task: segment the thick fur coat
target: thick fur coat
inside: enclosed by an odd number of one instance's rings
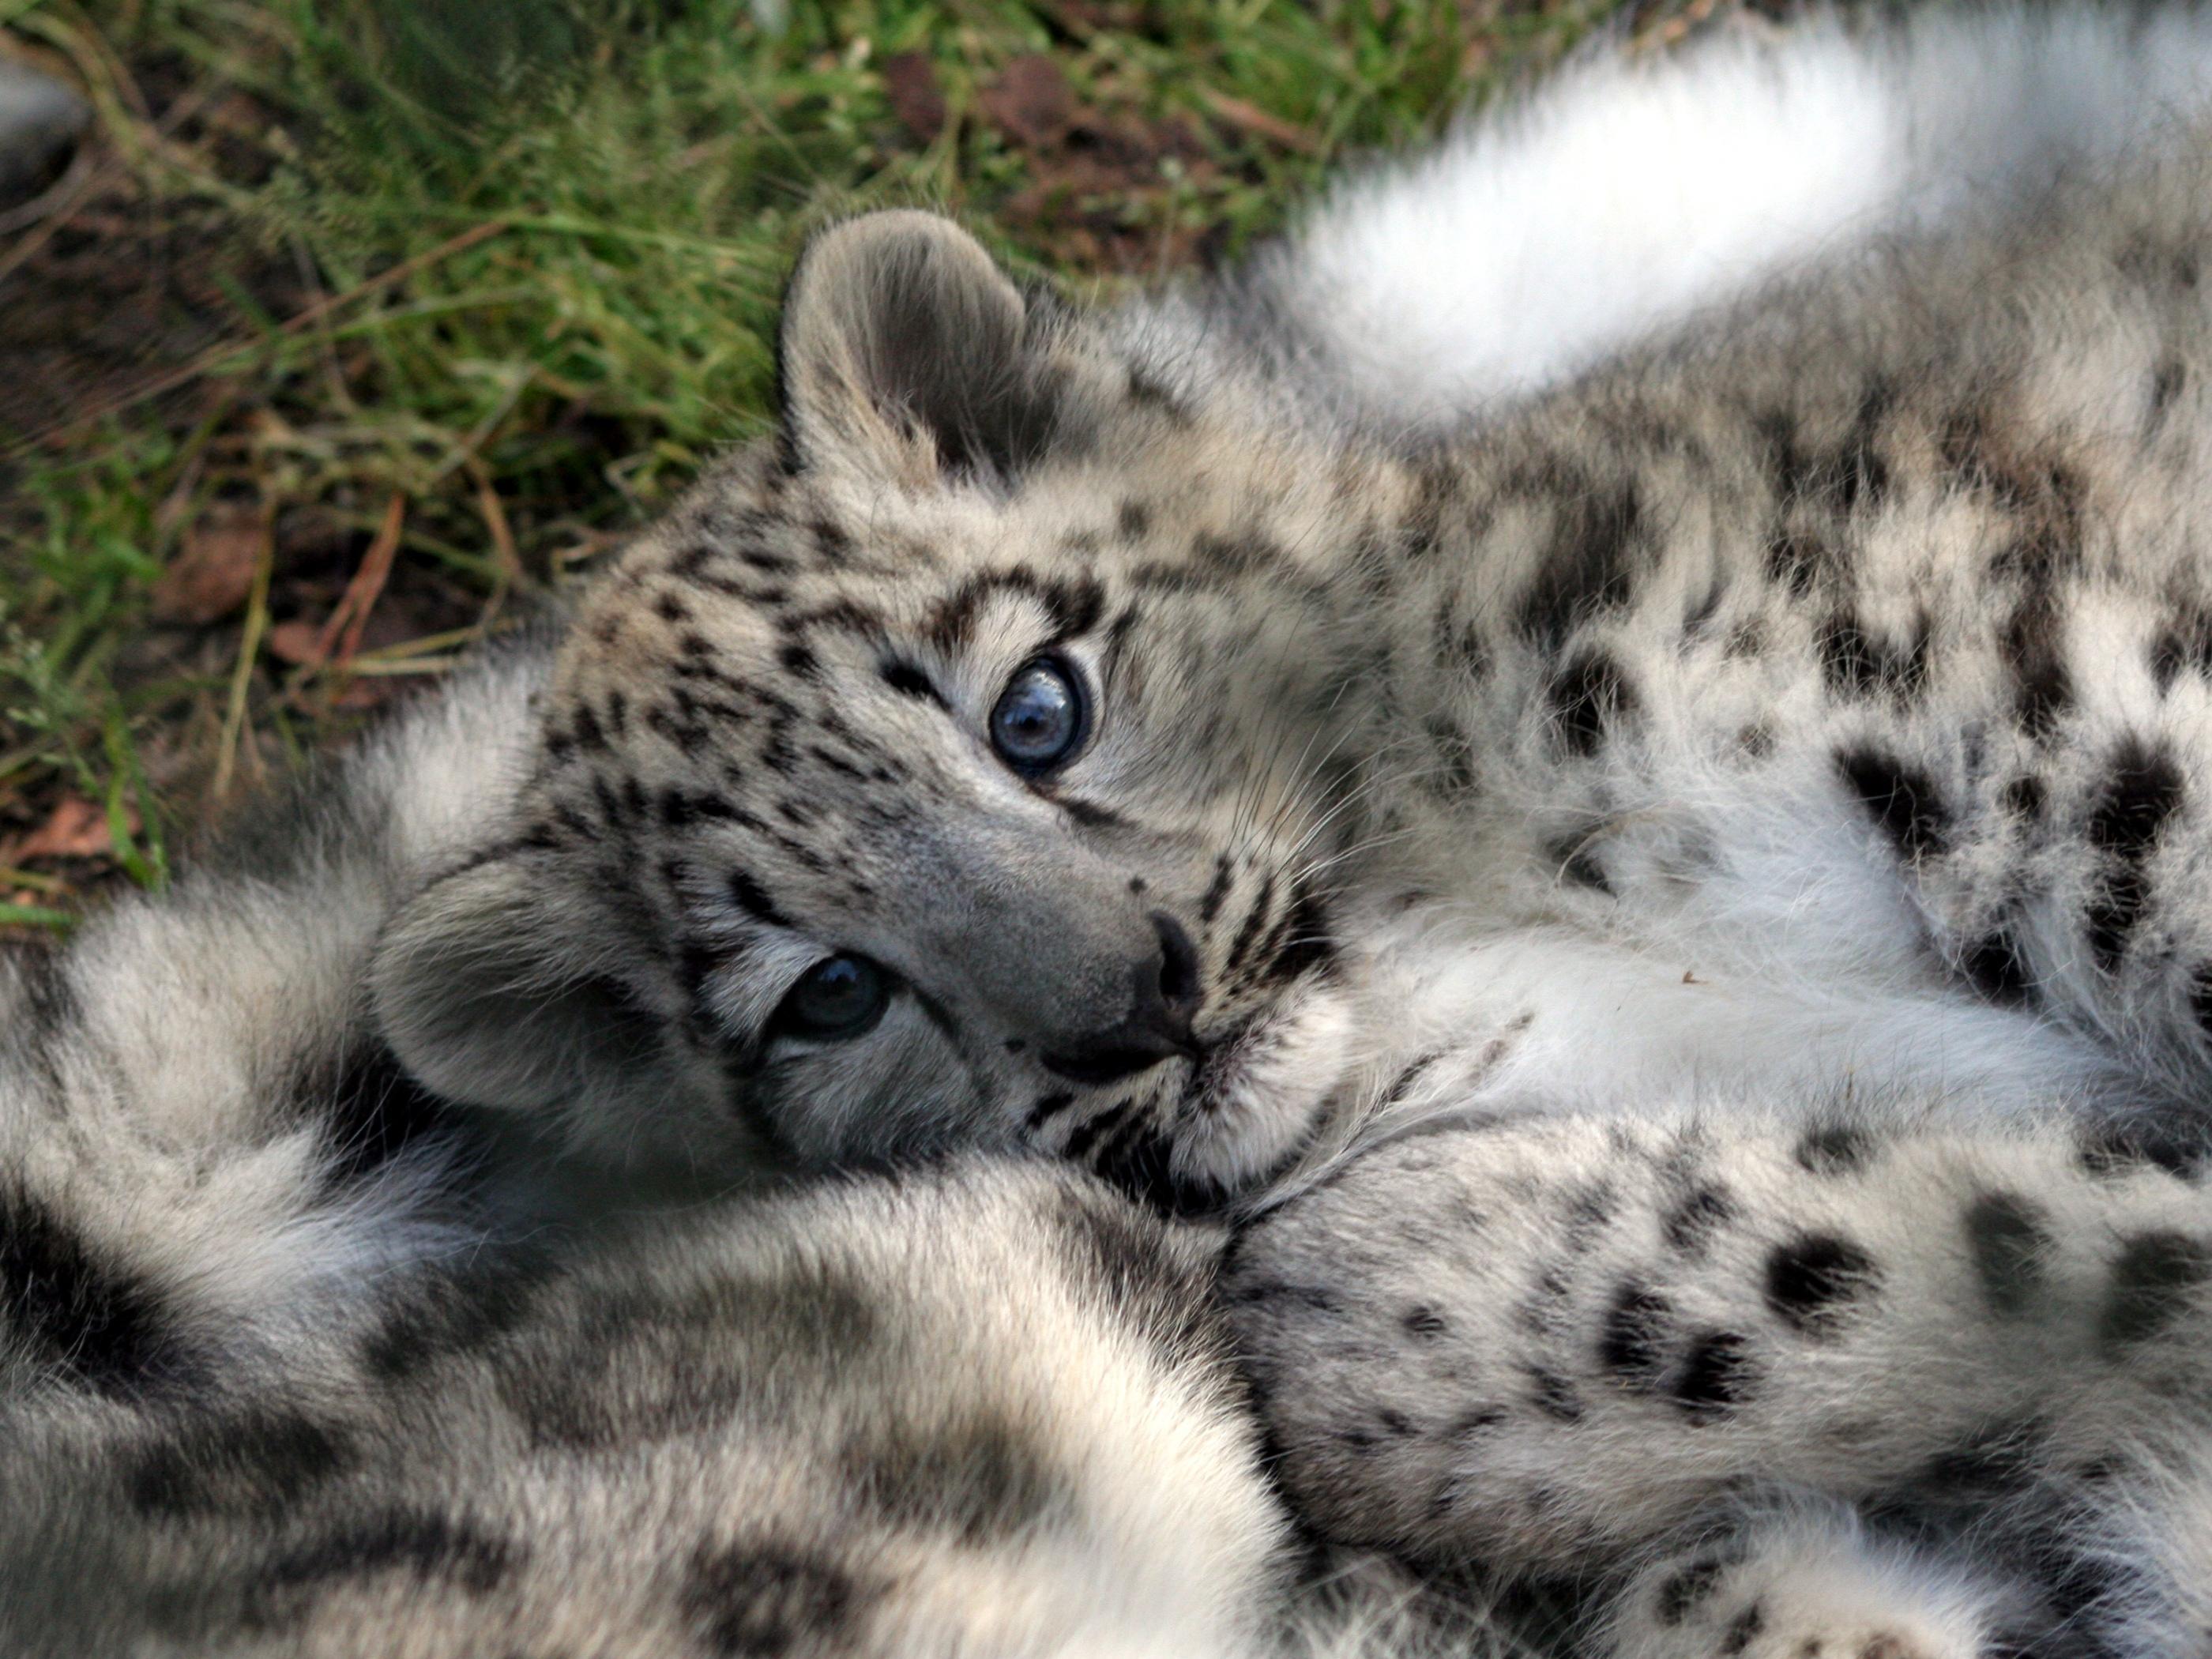
[[[1353,181],[1241,274],[1093,318],[1012,286],[957,227],[911,212],[853,221],[809,249],[787,308],[783,433],[715,471],[558,620],[457,681],[159,899],[127,902],[0,985],[0,1635],[25,1652],[1474,1654],[1518,1638],[1498,1588],[1565,1581],[1583,1641],[1620,1655],[2192,1654],[2212,1639],[2211,1206],[2202,1182],[2212,1045],[2212,580],[2203,480],[2212,438],[2212,16],[2173,8],[1936,14],[1866,37],[1830,23],[1633,65],[1598,59],[1398,168]]]

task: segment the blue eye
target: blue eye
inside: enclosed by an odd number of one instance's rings
[[[1088,723],[1085,696],[1073,672],[1055,658],[1036,658],[1017,672],[1002,692],[989,718],[990,741],[998,755],[1016,770],[1030,774],[1044,772],[1071,759],[1085,736]]]
[[[860,956],[842,955],[825,959],[807,970],[788,993],[771,1021],[772,1032],[822,1041],[843,1041],[857,1037],[873,1027],[888,1005],[891,986],[889,974],[876,963]]]

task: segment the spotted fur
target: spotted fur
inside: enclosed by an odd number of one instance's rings
[[[1596,1651],[1866,1658],[2202,1651],[2212,1543],[2201,1389],[2212,1233],[2203,1212],[2203,740],[2205,148],[2196,119],[2212,34],[2185,8],[1927,21],[1863,46],[1818,26],[1794,48],[1723,52],[1487,123],[1221,285],[1091,317],[1012,285],[961,231],[915,213],[854,221],[808,251],[786,314],[782,432],[713,475],[585,594],[556,652],[525,645],[322,782],[319,807],[9,975],[0,1162],[0,1646],[35,1652],[1486,1654],[1542,1625],[1514,1586],[1570,1575]],[[1784,214],[1754,175],[1719,174],[1706,212],[1565,210],[1614,235],[1609,273],[1571,267],[1577,227],[1529,206],[1438,260],[1403,258],[1406,229],[1474,182],[1552,178],[1594,131],[1644,131],[1609,167],[1822,130],[1850,134],[1851,187]],[[1432,278],[1461,267],[1618,296],[1497,360]],[[1085,742],[1055,770],[1007,765],[989,737],[1004,688],[1038,661],[1084,685]],[[873,961],[895,987],[879,1020],[834,1041],[787,1017],[793,988],[829,957]],[[1374,323],[1410,296],[1466,350],[1414,369]]]
[[[392,930],[376,978],[380,1014],[405,1062],[435,1091],[530,1118],[586,1152],[730,1171],[896,1157],[949,1144],[1041,1147],[1174,1206],[1211,1206],[1272,1188],[1420,1113],[1522,1104],[1622,1109],[1686,1079],[1946,1090],[1997,1114],[2063,1096],[2101,1112],[2195,1100],[2212,1070],[2212,912],[2203,905],[2207,678],[2188,665],[2206,577],[2193,532],[2208,457],[2205,143],[2179,126],[2123,167],[2087,166],[1978,214],[1796,273],[1555,393],[1436,435],[1285,418],[1265,369],[1195,374],[1161,326],[1084,317],[1012,286],[959,229],[913,212],[866,217],[822,236],[797,271],[785,327],[786,433],[708,480],[588,594],[564,651],[509,844],[429,889]],[[1002,689],[1041,659],[1075,674],[1092,709],[1085,745],[1046,776],[1002,762],[988,733]],[[847,1042],[793,1038],[776,1012],[810,966],[845,953],[879,963],[897,988],[880,1024]],[[1138,1043],[1176,980],[1174,1036]]]
[[[0,1646],[21,1656],[103,1652],[671,1654],[1249,1651],[1271,1632],[1284,1573],[1284,1517],[1264,1483],[1206,1288],[1212,1251],[1099,1190],[1037,1168],[968,1169],[895,1183],[873,1182],[670,1225],[615,1255],[506,1256],[495,1279],[444,1273],[369,1296],[341,1322],[289,1344],[283,1365],[232,1376],[183,1401],[154,1395],[91,1402],[0,1447],[12,1499],[0,1526]],[[955,1395],[939,1385],[948,1364],[972,1384]],[[976,1296],[979,1284],[1022,1286],[1018,1296]]]
[[[1242,1238],[1225,1287],[1285,1485],[1308,1522],[1343,1544],[1382,1542],[1422,1559],[1610,1573],[1607,1638],[1620,1653],[1976,1655],[1991,1650],[2185,1654],[2203,1640],[2212,1429],[2200,1368],[2212,1313],[2212,1205],[2200,1172],[2146,1155],[2111,1161],[2101,1141],[2044,1126],[1963,1135],[1924,1105],[1847,1108],[1814,1131],[1755,1102],[1711,1100],[1628,1123],[1547,1120],[1443,1132],[1382,1150],[1279,1211]],[[1714,1218],[1693,1233],[1677,1224],[1692,1202]],[[1824,1152],[1847,1133],[1858,1154],[1841,1164]]]

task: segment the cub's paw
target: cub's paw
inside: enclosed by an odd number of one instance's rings
[[[1247,1229],[1231,1252],[1223,1281],[1237,1347],[1277,1458],[1276,1471],[1305,1521],[1332,1540],[1447,1561],[1576,1571],[1673,1533],[1760,1461],[1782,1419],[1802,1439],[1792,1401],[1771,1396],[1778,1340],[1759,1303],[1755,1264],[1723,1252],[1717,1232],[1741,1218],[1662,1133],[1581,1120],[1544,1120],[1428,1135],[1378,1149]],[[1688,1299],[1650,1275],[1694,1245],[1713,1294]]]
[[[1613,1603],[1597,1651],[1611,1659],[1982,1659],[2005,1648],[2022,1626],[2019,1599],[1965,1565],[1915,1547],[1869,1537],[1846,1510],[1820,1505],[1780,1511],[1656,1559],[1631,1577]]]

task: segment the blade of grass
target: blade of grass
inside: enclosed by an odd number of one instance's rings
[[[105,813],[112,857],[134,883],[146,890],[157,890],[166,883],[167,872],[166,854],[157,817],[147,795],[144,775],[131,743],[128,723],[120,707],[111,710],[102,740],[108,769]],[[131,799],[138,796],[142,805],[134,830]]]
[[[398,661],[453,650],[479,637],[483,630],[474,624],[467,627],[422,636],[373,650],[362,652],[356,660],[356,667],[366,663]]]
[[[506,513],[490,473],[478,456],[471,451],[465,462],[475,486],[477,507],[493,544],[497,577],[492,592],[488,596],[474,630],[479,637],[493,625],[512,590],[526,580],[526,574]]]
[[[274,563],[274,537],[270,527],[265,525],[247,605],[247,611],[218,743],[216,761],[209,793],[216,802],[225,799],[230,787],[245,728],[252,671],[270,617],[268,599]]]
[[[0,901],[0,927],[19,927],[45,929],[64,935],[75,927],[78,919],[73,913],[42,907]]]
[[[352,664],[350,672],[358,677],[386,678],[440,675],[449,672],[464,659],[459,655],[442,656],[423,656],[402,659],[380,659],[365,657],[357,659]]]

